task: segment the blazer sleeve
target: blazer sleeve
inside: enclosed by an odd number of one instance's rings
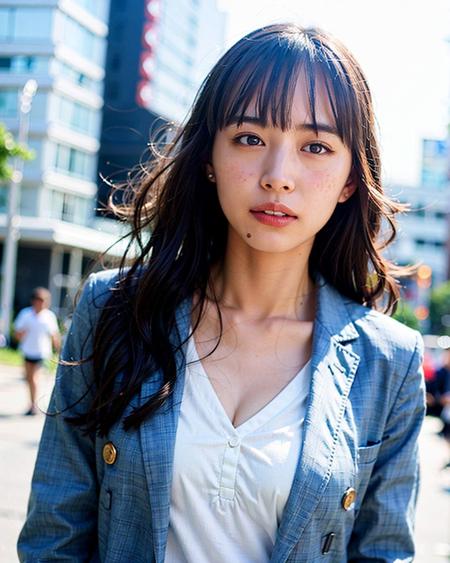
[[[18,540],[18,554],[21,562],[38,562],[46,561],[71,562],[90,561],[95,559],[96,541],[98,484],[96,474],[95,451],[95,439],[64,420],[64,416],[82,412],[89,404],[91,399],[92,375],[91,361],[75,366],[59,365],[42,435],[33,476],[27,518]],[[61,355],[62,360],[75,361],[91,356],[92,351],[93,309],[93,286],[96,278],[94,273],[88,280],[73,315],[72,322]]]
[[[418,437],[425,413],[425,385],[422,366],[423,358],[423,342],[420,335],[416,332],[416,346],[395,402],[387,421],[380,449],[363,502],[358,513],[348,547],[348,562],[355,563],[365,561],[390,562],[397,561],[408,562],[414,559],[414,520],[419,481]]]

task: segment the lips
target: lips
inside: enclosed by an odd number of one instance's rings
[[[275,202],[267,202],[251,208],[250,212],[255,219],[260,223],[269,227],[278,228],[286,227],[297,220],[298,218],[294,212],[290,208],[283,204]]]
[[[265,211],[282,213],[288,216],[296,218],[296,215],[290,208],[283,204],[275,202],[267,202],[254,207],[250,211],[254,213],[260,213]]]

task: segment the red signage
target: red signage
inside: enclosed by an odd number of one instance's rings
[[[160,14],[160,0],[145,0],[144,21],[142,35],[142,50],[140,58],[139,70],[142,80],[138,83],[136,95],[136,100],[139,106],[149,108],[151,104],[152,96],[152,90],[151,83],[153,78],[156,61],[155,56],[158,40],[158,26]]]

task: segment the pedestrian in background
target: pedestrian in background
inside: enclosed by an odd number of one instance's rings
[[[35,415],[37,411],[36,401],[37,397],[38,376],[44,361],[51,358],[53,350],[59,352],[60,344],[60,335],[56,315],[49,309],[51,302],[51,294],[46,288],[38,287],[32,291],[31,300],[31,306],[20,311],[14,323],[14,335],[19,342],[19,346],[24,358],[25,375],[30,395],[30,407],[25,415]]]
[[[371,96],[363,72],[349,50],[325,32],[279,23],[254,31],[235,44],[210,71],[195,101],[191,114],[164,154],[155,157],[125,197],[123,213],[132,218],[133,235],[120,269],[93,274],[84,289],[65,343],[36,464],[27,519],[18,542],[20,561],[207,563],[349,561],[410,562],[414,555],[413,527],[419,475],[417,440],[425,409],[421,335],[387,316],[400,294],[396,277],[405,273],[380,254],[384,234],[395,236],[395,213],[405,208],[384,194]]]
[[[436,370],[435,378],[434,395],[436,402],[440,405],[441,409],[439,415],[443,423],[443,427],[441,433],[447,444],[449,454],[447,462],[444,468],[446,469],[450,468],[450,349],[446,349],[443,354],[443,360],[440,368]]]

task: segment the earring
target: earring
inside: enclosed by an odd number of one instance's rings
[[[211,172],[210,171],[207,175],[208,180],[212,181],[211,182],[215,180],[215,175]]]

